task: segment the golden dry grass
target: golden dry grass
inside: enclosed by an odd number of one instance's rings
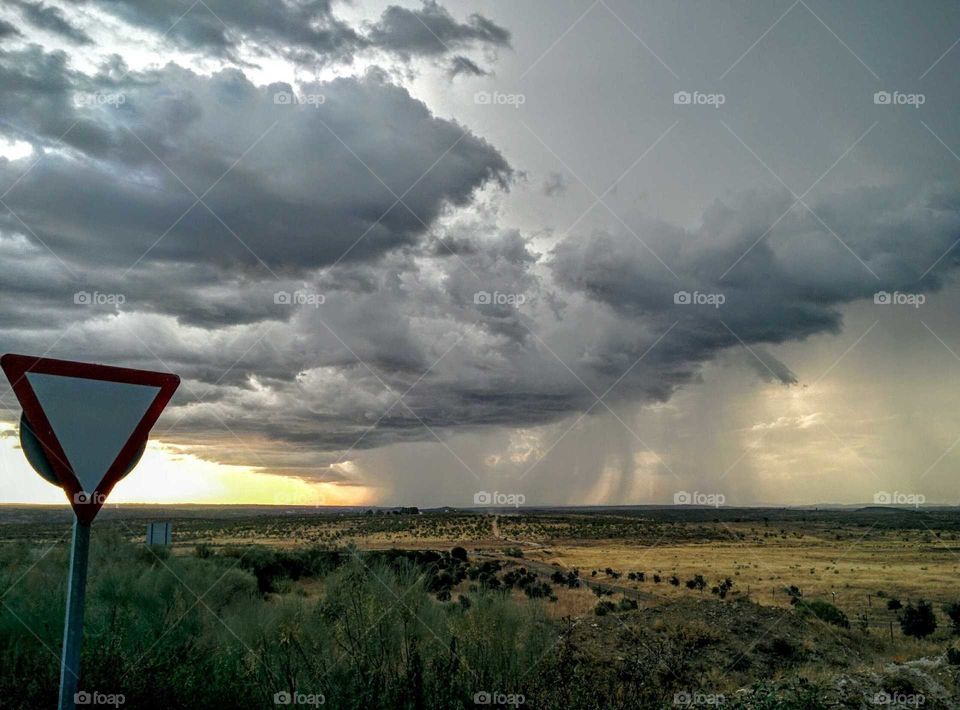
[[[735,582],[734,590],[766,605],[788,606],[789,598],[783,589],[795,584],[808,597],[820,597],[833,601],[850,613],[877,612],[886,608],[886,598],[877,597],[877,592],[903,600],[925,598],[941,603],[960,597],[954,585],[960,571],[960,559],[956,552],[936,545],[922,549],[916,544],[906,544],[888,536],[883,538],[842,543],[808,536],[758,544],[749,541],[700,544],[632,545],[617,541],[567,542],[529,553],[530,558],[580,569],[584,577],[597,568],[599,581],[610,579],[601,571],[608,567],[625,574],[617,583],[668,598],[691,593],[682,583],[700,573],[712,584],[728,576]],[[630,582],[625,578],[628,571],[644,571],[648,580],[643,583]],[[675,573],[681,580],[681,587],[670,586],[667,581]],[[653,584],[652,577],[655,572],[663,577],[663,583]]]
[[[456,528],[431,527],[412,517],[408,527],[372,531],[359,528],[355,521],[328,519],[284,530],[262,530],[211,536],[214,545],[258,543],[283,548],[316,542],[319,537],[336,545],[353,544],[362,549],[447,549],[461,544],[470,551],[500,552],[507,547],[522,547],[526,559],[568,569],[579,568],[582,577],[590,577],[591,570],[598,570],[596,581],[634,588],[664,600],[695,594],[682,583],[701,573],[711,586],[728,576],[734,582],[733,595],[745,595],[762,604],[788,607],[790,599],[783,589],[795,584],[807,596],[835,602],[853,621],[858,614],[867,613],[875,626],[895,621],[895,615],[885,610],[888,597],[897,597],[904,602],[924,598],[934,601],[937,607],[960,598],[955,586],[960,570],[960,549],[952,539],[941,539],[931,530],[880,530],[850,526],[837,529],[820,525],[761,526],[755,523],[723,523],[712,528],[723,532],[729,539],[708,541],[668,539],[635,543],[623,538],[589,540],[562,537],[564,525],[554,525],[550,539],[535,525],[508,523],[510,539],[495,538],[496,525],[477,525],[467,539],[456,534]],[[559,600],[550,611],[558,616],[581,616],[592,611],[597,598],[587,589],[568,590],[554,587]],[[646,572],[646,582],[640,583],[626,579],[628,571]],[[615,581],[602,571],[609,567],[624,574]],[[679,588],[667,583],[672,574],[681,579]],[[660,584],[652,582],[655,572],[663,577]]]

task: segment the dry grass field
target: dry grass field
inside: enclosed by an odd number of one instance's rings
[[[877,592],[905,599],[924,598],[944,602],[955,595],[954,585],[960,577],[960,556],[946,546],[903,543],[894,539],[868,540],[847,544],[808,537],[761,545],[748,543],[696,543],[635,546],[609,542],[572,543],[552,545],[548,549],[531,551],[530,558],[586,570],[612,568],[618,571],[645,571],[648,578],[656,572],[666,579],[675,574],[683,581],[699,573],[710,579],[731,578],[735,583],[735,591],[765,604],[788,605],[790,600],[782,591],[784,586],[796,585],[807,595],[825,597],[844,607],[878,608]],[[627,583],[666,596],[674,596],[683,592],[667,584]]]
[[[555,516],[481,515],[449,513],[437,516],[358,517],[300,520],[292,524],[275,522],[232,530],[227,526],[201,538],[217,546],[252,543],[289,548],[316,542],[354,545],[361,549],[447,549],[457,545],[504,560],[508,567],[537,564],[565,570],[576,569],[598,583],[630,588],[663,602],[690,597],[684,582],[699,574],[711,585],[729,577],[733,582],[730,598],[743,597],[767,606],[789,608],[792,599],[784,590],[795,585],[805,597],[825,599],[839,606],[851,619],[865,615],[871,628],[887,629],[898,620],[896,613],[887,609],[888,600],[929,600],[939,607],[959,597],[955,584],[960,578],[960,551],[955,512],[917,521],[906,511],[901,522],[887,520],[885,511],[852,513],[850,521],[822,520],[814,514],[803,520],[786,519],[722,520],[695,513],[686,519],[664,521],[654,510],[645,516],[602,516]],[[560,592],[550,614],[558,617],[590,614],[597,601],[593,593],[584,587]],[[522,561],[501,553],[509,547],[522,550]],[[629,572],[644,572],[644,582],[628,579]],[[188,552],[194,540],[177,545]],[[668,582],[674,576],[680,580],[679,586]]]
[[[474,613],[508,615],[542,647],[533,662],[537,673],[518,668],[510,683],[538,700],[530,706],[664,707],[676,693],[703,692],[723,694],[729,707],[756,708],[873,707],[878,692],[930,707],[957,707],[960,664],[960,632],[954,630],[945,606],[960,601],[960,512],[955,510],[623,509],[612,510],[384,511],[254,508],[132,507],[106,509],[95,530],[96,539],[128,546],[127,561],[113,574],[149,574],[173,586],[174,599],[190,600],[175,584],[182,574],[210,575],[206,599],[211,605],[237,604],[235,624],[248,626],[267,657],[284,652],[289,627],[279,626],[279,647],[259,625],[290,611],[294,630],[311,620],[322,638],[345,619],[307,614],[305,609],[327,610],[332,603],[353,605],[353,587],[362,579],[369,597],[356,611],[383,605],[372,619],[397,617],[397,634],[419,633],[431,652],[440,636],[471,638],[478,663],[512,657],[527,646],[505,646],[502,633],[475,626]],[[60,509],[32,508],[0,509],[0,553],[10,558],[9,575],[58,579],[62,571],[42,567],[61,565],[69,519]],[[143,547],[142,532],[148,520],[171,520],[174,543],[164,561]],[[930,602],[938,624],[920,637],[906,635],[900,624],[907,607],[922,600]],[[254,675],[245,680],[269,696],[270,683]],[[32,642],[25,636],[9,651],[15,659]],[[409,625],[425,615],[436,620],[427,629]],[[232,597],[224,597],[217,578],[224,574]],[[365,626],[348,631],[353,639],[366,637]],[[398,581],[388,589],[382,576],[395,574]],[[100,599],[117,599],[115,590],[100,591]],[[345,689],[322,684],[331,697]],[[172,578],[164,572],[171,565],[183,568]],[[194,637],[183,636],[184,648],[193,648]],[[444,691],[469,694],[470,685]],[[17,614],[33,607],[28,595]],[[57,624],[49,621],[52,644]],[[153,605],[170,603],[161,595]],[[362,684],[348,692],[362,695]]]

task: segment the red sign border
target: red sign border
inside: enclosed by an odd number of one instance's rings
[[[116,483],[120,479],[179,385],[181,379],[175,374],[7,353],[0,358],[0,366],[6,375],[34,433],[40,441],[78,519],[88,524],[94,519]],[[26,376],[27,372],[157,387],[159,392],[95,491],[87,492],[91,498],[86,502],[80,502],[77,495],[84,492]]]

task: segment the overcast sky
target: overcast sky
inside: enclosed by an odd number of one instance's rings
[[[885,492],[956,505],[960,456],[958,284],[960,221],[960,7],[953,2],[756,2],[501,0],[427,3],[197,0],[11,0],[0,11],[0,350],[174,371],[184,383],[156,428],[147,461],[116,491],[115,500],[470,505],[480,491],[525,495],[527,504],[672,503],[685,493],[720,494],[727,505],[874,502]],[[17,405],[5,382],[0,397],[0,501],[59,501],[61,494],[31,472],[16,449]]]

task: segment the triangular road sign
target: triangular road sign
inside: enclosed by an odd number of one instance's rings
[[[115,484],[125,474],[140,452],[153,426],[179,384],[179,377],[171,374],[19,355],[8,354],[0,358],[0,363],[21,405],[30,428],[42,446],[43,452],[65,491],[80,521],[91,522]]]

